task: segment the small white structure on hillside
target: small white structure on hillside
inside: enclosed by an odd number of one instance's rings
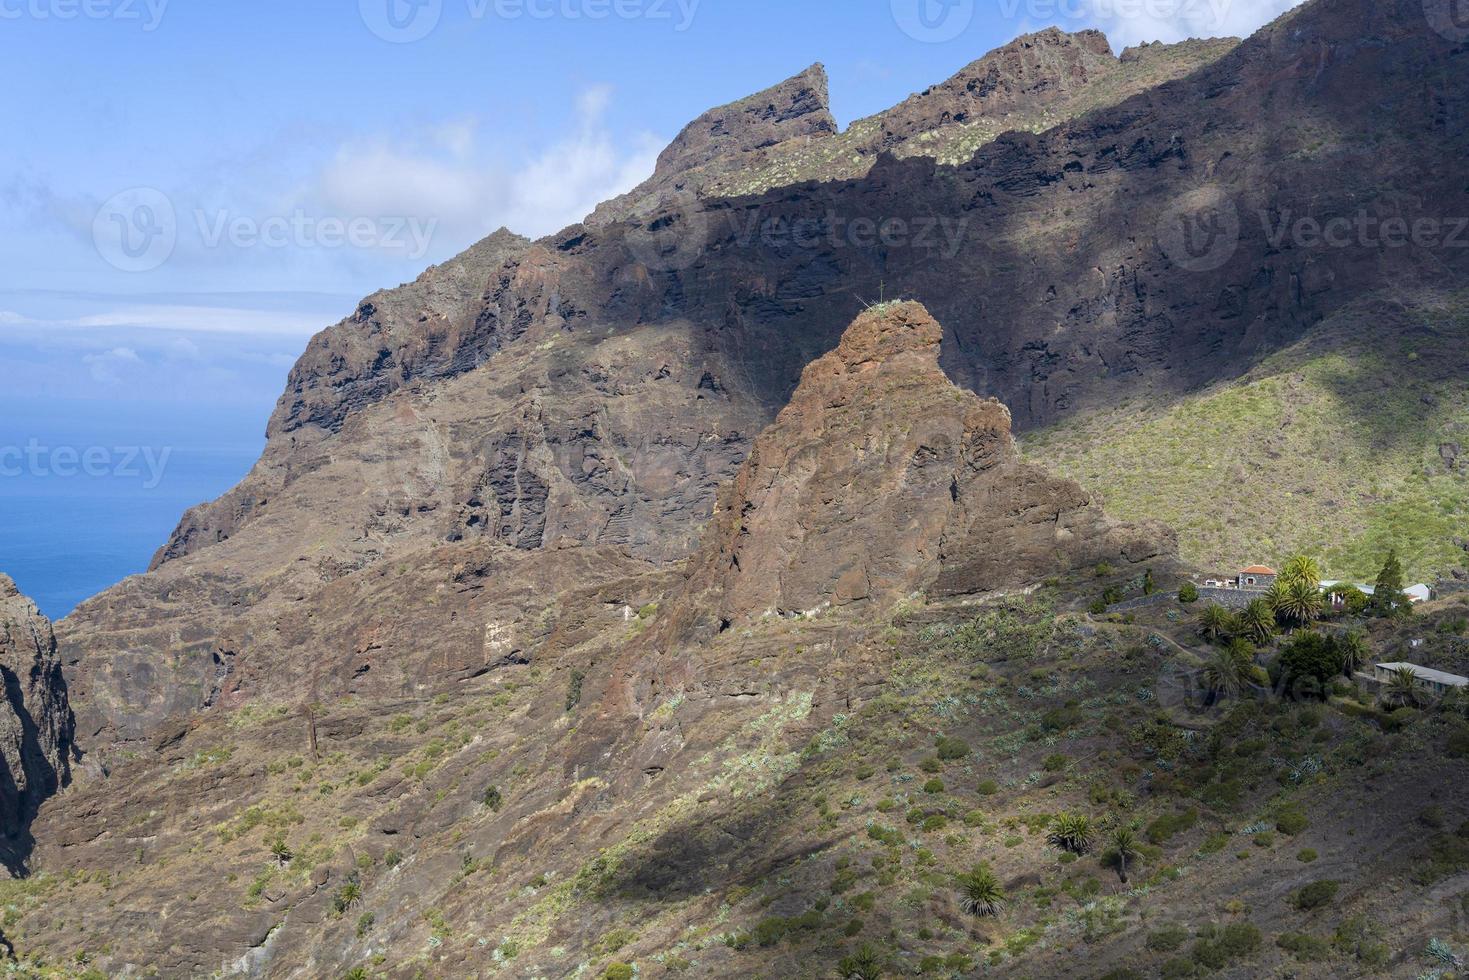
[[[1421,686],[1439,696],[1445,695],[1452,690],[1469,687],[1469,678],[1408,663],[1387,663],[1375,665],[1374,678],[1383,683],[1389,682],[1397,671],[1405,669],[1411,671],[1417,678]]]

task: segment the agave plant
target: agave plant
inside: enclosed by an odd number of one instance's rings
[[[1089,818],[1079,814],[1060,814],[1053,820],[1047,842],[1060,849],[1079,855],[1087,855],[1095,842],[1095,831]]]
[[[1121,827],[1114,831],[1109,842],[1117,855],[1119,879],[1125,885],[1128,881],[1127,867],[1130,861],[1139,855],[1138,840],[1135,832],[1130,827]]]
[[[961,906],[966,913],[975,916],[993,916],[999,914],[1004,908],[1006,901],[1004,893],[998,879],[986,865],[981,864],[976,866],[972,871],[956,876],[956,884],[960,891]]]

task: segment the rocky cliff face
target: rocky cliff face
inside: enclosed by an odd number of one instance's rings
[[[837,165],[844,151],[786,166],[788,150],[876,138],[874,129],[822,137],[819,74],[784,86],[688,136],[676,157],[724,154],[640,188],[651,209],[614,207],[537,244],[502,233],[410,286],[368,299],[354,316],[311,341],[273,417],[265,455],[238,489],[186,516],[151,574],[82,606],[60,629],[85,739],[150,732],[154,719],[213,705],[246,662],[260,678],[292,676],[292,654],[265,638],[295,634],[295,615],[323,595],[365,591],[388,559],[439,548],[513,549],[520,557],[492,565],[507,575],[527,557],[589,547],[661,564],[688,555],[712,512],[716,488],[735,476],[756,435],[787,402],[807,364],[833,348],[864,302],[895,294],[924,302],[946,329],[940,365],[956,384],[1000,398],[1019,432],[1126,398],[1177,399],[1292,342],[1341,305],[1374,290],[1444,289],[1466,277],[1466,249],[1315,247],[1275,233],[1285,219],[1397,213],[1384,188],[1413,187],[1415,213],[1469,214],[1459,163],[1469,148],[1464,48],[1430,30],[1416,1],[1316,0],[1244,42],[1139,49],[1111,61],[1094,37],[1045,33],[997,52],[899,115],[936,126],[851,173]],[[1205,203],[1238,232],[1198,265],[1166,235]],[[322,691],[356,689],[355,644],[328,634]],[[756,194],[725,188],[711,174],[753,174],[771,164]],[[990,132],[1033,109],[1036,132]]]
[[[31,848],[30,825],[40,805],[69,781],[73,731],[72,718],[52,627],[31,601],[20,595],[12,580],[0,574],[0,675],[4,688],[0,703],[0,860],[13,875],[24,871]]]
[[[1105,561],[1123,566],[1171,558],[1175,548],[1168,529],[1114,526],[1081,487],[1019,460],[1005,406],[956,387],[938,367],[943,328],[917,303],[879,305],[858,317],[834,350],[808,365],[790,402],[755,442],[749,457],[720,499],[719,511],[691,568],[689,593],[681,600],[680,616],[703,621],[709,629],[726,628],[766,616],[809,614],[863,600],[884,605],[911,594],[981,594],[1024,585]]]

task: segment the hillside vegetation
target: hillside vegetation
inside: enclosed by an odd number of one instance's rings
[[[1427,579],[1463,563],[1464,514],[1469,513],[1469,396],[1462,381],[1469,369],[1469,306],[1461,295],[1447,302],[1413,308],[1386,302],[1361,303],[1330,319],[1295,345],[1265,359],[1242,377],[1168,403],[1139,399],[1032,434],[1025,442],[1027,455],[1078,480],[1102,496],[1110,513],[1122,519],[1159,518],[1178,528],[1185,559],[1224,570],[1290,553],[1320,553],[1330,577],[1371,579],[1387,550],[1396,546],[1412,579]]]

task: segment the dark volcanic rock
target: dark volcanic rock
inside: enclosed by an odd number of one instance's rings
[[[943,328],[917,303],[878,306],[856,319],[834,351],[809,364],[789,404],[759,437],[733,485],[722,494],[717,516],[692,566],[683,615],[730,623],[765,615],[807,612],[862,600],[887,602],[918,591],[969,594],[1031,584],[1055,574],[1106,560],[1125,564],[1174,555],[1177,545],[1167,528],[1115,526],[1081,487],[1019,460],[1005,406],[956,387],[938,367]]]
[[[0,702],[0,835],[0,859],[12,874],[22,873],[30,848],[29,825],[41,803],[68,782],[73,723],[52,626],[31,601],[19,594],[12,580],[0,574],[0,675],[4,684],[4,695]]]
[[[654,178],[665,178],[707,164],[720,157],[727,157],[770,147],[788,140],[834,133],[838,130],[829,107],[828,81],[824,66],[817,64],[783,83],[734,103],[707,112],[688,125],[660,155]]]

